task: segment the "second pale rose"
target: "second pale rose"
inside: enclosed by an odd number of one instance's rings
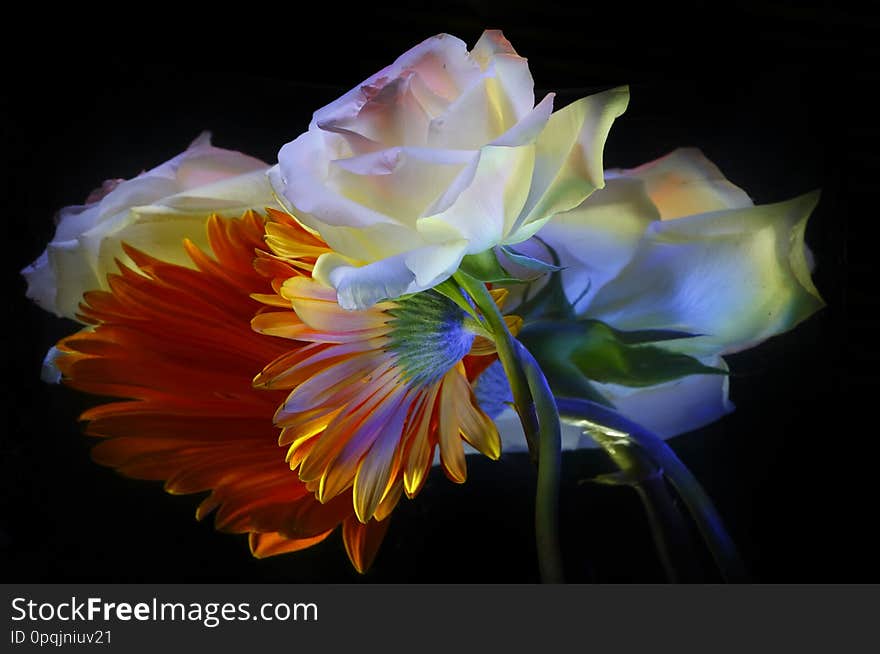
[[[518,243],[530,237],[556,213],[573,208],[603,184],[602,152],[612,121],[626,109],[628,90],[620,88],[587,97],[553,113],[553,93],[536,104],[527,60],[519,56],[499,31],[486,31],[469,53],[465,43],[449,34],[432,37],[417,46],[337,100],[316,112],[307,132],[280,149],[279,164],[270,174],[273,186],[299,220],[319,233],[335,251],[319,259],[314,276],[337,290],[340,305],[352,309],[365,308],[382,299],[420,291],[440,283],[457,270],[463,257],[503,244]]]

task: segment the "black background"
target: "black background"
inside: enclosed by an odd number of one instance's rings
[[[129,480],[92,463],[76,416],[96,400],[38,380],[45,349],[76,328],[28,303],[18,271],[38,255],[53,233],[52,215],[61,206],[80,203],[103,179],[132,176],[177,154],[204,128],[214,131],[214,144],[274,161],[279,147],[305,130],[311,114],[424,38],[445,30],[473,45],[484,27],[500,28],[529,63],[539,91],[557,90],[557,107],[588,93],[626,83],[631,86],[630,108],[614,127],[605,152],[607,166],[635,166],[683,145],[699,147],[759,203],[780,201],[819,187],[824,193],[806,234],[818,265],[814,278],[829,306],[791,333],[730,359],[736,413],[709,427],[669,442],[713,497],[757,582],[878,582],[874,466],[878,449],[874,416],[878,354],[874,337],[877,162],[874,91],[879,79],[877,18],[830,2],[792,8],[770,2],[638,6],[620,2],[580,3],[571,7],[534,2],[451,2],[427,11],[372,4],[352,12],[327,3],[281,14],[263,3],[186,17],[158,6],[127,6],[125,14],[36,16],[7,26],[4,78],[6,277],[5,393],[7,429],[2,439],[0,561],[4,581],[485,582],[537,581],[532,520],[534,471],[523,455],[496,462],[469,459],[469,483],[456,487],[435,471],[418,499],[400,504],[374,568],[363,578],[351,570],[337,534],[306,552],[258,561],[249,557],[245,537],[220,534],[192,517],[199,498],[166,496],[158,483]],[[569,581],[663,582],[640,505],[632,491],[578,483],[610,468],[600,453],[566,455],[562,499],[562,537]],[[705,564],[703,580],[718,579]]]

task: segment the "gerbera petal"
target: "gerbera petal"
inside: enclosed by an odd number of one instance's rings
[[[251,552],[255,558],[265,558],[271,556],[298,551],[310,547],[323,541],[332,533],[332,529],[313,537],[302,539],[289,539],[276,532],[261,533],[251,532],[249,536],[249,545]]]
[[[382,425],[382,429],[358,467],[354,482],[353,496],[356,515],[361,522],[365,522],[371,518],[389,490],[391,477],[395,464],[394,457],[399,454],[401,434],[411,403],[404,397],[399,402],[390,418]],[[344,450],[339,459],[345,460],[347,456],[356,456],[357,452],[348,453]]]
[[[501,453],[501,445],[500,438],[497,428],[493,422],[478,406],[477,401],[469,385],[463,380],[457,383],[461,386],[460,394],[470,400],[459,400],[457,407],[458,416],[461,433],[465,440],[476,449],[493,460],[498,459]]]
[[[336,293],[333,289],[322,288],[314,281],[303,278],[292,278],[283,284],[282,295],[291,300],[294,311],[305,324],[317,331],[361,331],[380,328],[384,325],[385,316],[381,312],[361,311],[349,311],[341,307],[337,300]]]
[[[461,399],[456,393],[456,385],[453,380],[458,371],[450,371],[443,380],[439,403],[439,428],[438,433],[441,463],[445,472],[451,480],[457,483],[464,483],[467,475],[464,450],[460,436],[460,429],[457,410],[457,403]]]
[[[403,493],[403,484],[402,480],[398,480],[388,489],[379,505],[376,509],[372,519],[379,521],[385,521],[391,514],[396,507]],[[392,478],[396,478],[396,469],[392,474]]]
[[[403,471],[404,488],[408,497],[412,498],[417,494],[426,481],[433,457],[434,446],[431,441],[431,427],[434,420],[436,401],[440,386],[436,383],[431,389],[423,394],[421,401],[408,427],[411,435]]]
[[[388,405],[384,402],[394,390],[398,381],[396,371],[391,370],[377,379],[374,383],[362,390],[359,396],[350,402],[350,406],[355,408],[339,415],[315,442],[309,455],[299,467],[299,476],[304,481],[320,480],[329,466],[352,436],[366,420],[371,420],[370,424],[378,427],[381,422],[381,418],[377,421],[376,409],[384,409],[383,417],[388,413]]]
[[[249,267],[255,250],[262,244],[262,218],[251,213],[236,221],[209,220],[208,228],[215,259],[190,246],[194,266],[184,267],[160,261],[129,247],[125,251],[142,269],[137,273],[123,265],[111,278],[109,291],[87,293],[81,312],[94,326],[60,342],[58,364],[67,384],[83,390],[132,399],[94,407],[83,414],[88,433],[105,439],[93,449],[93,459],[131,477],[164,480],[168,493],[210,492],[196,510],[199,520],[214,512],[217,530],[253,533],[251,543],[255,556],[267,556],[306,547],[319,541],[354,512],[349,494],[323,506],[291,469],[278,445],[278,431],[272,424],[272,414],[288,392],[253,388],[246,380],[270,361],[276,360],[278,375],[294,362],[310,362],[307,368],[318,367],[333,357],[322,353],[324,343],[292,342],[260,334],[249,327],[250,318],[262,307],[251,295],[273,291],[272,283]],[[312,414],[303,425],[317,431],[339,411],[332,410],[321,416]],[[352,341],[334,353],[342,357],[354,354],[367,345]],[[296,451],[309,452],[307,442]],[[278,357],[292,351],[282,362]]]
[[[373,563],[389,526],[391,520],[371,520],[367,523],[363,524],[355,518],[348,518],[343,524],[343,539],[347,555],[357,571],[363,574]]]

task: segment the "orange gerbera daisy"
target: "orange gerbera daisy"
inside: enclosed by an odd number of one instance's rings
[[[125,249],[139,271],[119,263],[120,273],[108,277],[110,290],[86,293],[79,317],[93,326],[60,341],[57,363],[66,384],[91,393],[128,399],[91,408],[80,417],[88,423],[87,433],[107,439],[93,449],[94,460],[135,478],[164,480],[168,493],[210,492],[195,512],[199,520],[216,509],[215,524],[222,531],[249,534],[252,553],[259,557],[295,551],[322,541],[340,524],[348,557],[361,573],[370,566],[387,529],[388,518],[404,489],[412,497],[424,482],[438,444],[444,470],[455,481],[465,480],[464,454],[460,436],[494,459],[500,452],[499,437],[491,420],[478,407],[469,383],[491,360],[491,345],[466,331],[460,309],[440,295],[429,293],[383,304],[363,312],[347,312],[336,306],[334,294],[309,277],[316,257],[328,248],[284,213],[270,212],[270,220],[250,211],[240,221],[211,217],[207,226],[213,257],[186,242],[195,269],[165,263],[132,248]],[[274,252],[265,252],[264,236]]]

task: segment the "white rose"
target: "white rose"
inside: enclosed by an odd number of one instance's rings
[[[818,191],[783,202],[756,206],[745,192],[725,178],[721,171],[697,149],[681,149],[634,169],[607,171],[605,187],[576,208],[557,216],[536,235],[554,249],[561,260],[563,286],[579,317],[599,320],[619,330],[674,330],[700,335],[655,344],[694,357],[709,366],[727,368],[722,355],[744,350],[790,329],[825,305],[811,278],[812,256],[803,239],[807,221],[818,201]],[[612,384],[594,384],[622,414],[665,438],[701,427],[732,411],[726,376],[697,374],[653,386],[636,388]],[[498,417],[507,452],[523,448],[521,430],[512,411]],[[576,427],[565,427],[567,448],[592,444]],[[520,250],[547,259],[546,248],[536,238],[520,245]]]
[[[313,275],[336,289],[341,306],[362,309],[378,301],[433,287],[455,272],[464,256],[482,252],[497,245],[519,243],[532,235],[554,214],[578,206],[594,189],[604,186],[602,152],[612,121],[627,108],[628,89],[620,88],[584,98],[553,114],[553,93],[534,105],[533,80],[526,63],[499,31],[486,31],[470,53],[462,40],[443,34],[426,40],[334,102],[315,112],[308,131],[280,149],[278,166],[269,173],[277,193],[288,201],[297,218],[320,234],[335,252],[320,257]]]
[[[84,292],[108,288],[106,274],[117,271],[116,258],[134,267],[121,248],[123,242],[171,263],[193,266],[182,245],[184,237],[203,247],[207,245],[204,223],[212,212],[234,218],[248,209],[259,209],[276,204],[266,177],[267,163],[241,153],[214,147],[210,143],[210,134],[206,132],[199,136],[184,152],[165,163],[130,180],[111,180],[90,195],[85,205],[66,207],[59,212],[56,231],[51,241],[39,258],[22,271],[28,285],[27,296],[43,308],[57,315],[74,319]]]

